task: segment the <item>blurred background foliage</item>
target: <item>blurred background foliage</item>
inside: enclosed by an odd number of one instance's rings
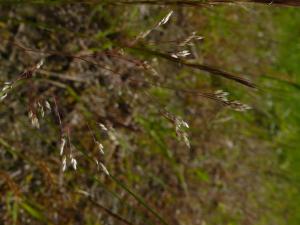
[[[31,3],[23,1],[1,1],[0,12],[0,44],[1,85],[17,79],[23,73],[43,59],[44,65],[30,77],[18,81],[0,105],[0,193],[0,224],[159,224],[198,225],[279,224],[299,225],[300,221],[299,173],[300,83],[300,12],[298,8],[266,4],[252,4],[236,3],[211,5],[207,4],[195,7],[172,4],[116,4],[120,1],[92,1],[35,1]],[[162,57],[160,53],[168,55],[184,49],[191,52],[186,61],[205,65],[231,72],[254,82],[259,87],[253,90],[240,84]],[[200,93],[213,93],[220,89],[230,93],[230,97],[253,107],[248,112],[237,112],[211,99],[203,97]],[[78,164],[76,172],[69,165],[66,171],[62,172],[62,157],[59,152],[61,136],[66,134],[70,138]],[[189,123],[190,150],[176,135],[174,123],[163,115],[165,110]],[[33,128],[27,114],[31,111],[36,112],[36,103],[50,102],[52,110],[46,112],[44,118],[39,117],[40,129]],[[147,37],[135,43],[136,37],[154,26],[172,10],[174,12],[169,21],[151,32]],[[184,40],[194,32],[202,38],[182,48],[176,40]],[[94,158],[102,162],[108,169],[109,175],[98,169]],[[95,139],[103,144],[105,154],[100,156]],[[98,123],[104,124],[110,131],[104,133]]]

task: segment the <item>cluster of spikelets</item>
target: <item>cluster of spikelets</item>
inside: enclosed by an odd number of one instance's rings
[[[62,171],[66,171],[69,163],[75,171],[77,168],[77,161],[74,155],[75,155],[75,148],[72,144],[71,139],[69,132],[68,132],[61,137],[60,146],[60,155],[62,158]],[[98,152],[98,156],[94,157],[94,162],[96,163],[98,170],[102,170],[106,175],[109,175],[108,169],[106,167],[103,163],[101,159],[101,157],[105,154],[103,145],[100,141],[96,140],[95,135],[92,134],[94,140],[94,144],[97,146]],[[101,124],[99,124],[99,125],[103,132],[104,132],[109,136],[111,140],[117,142],[117,139],[114,133],[114,131],[108,129],[105,125]]]
[[[61,127],[61,137],[59,151],[61,158],[62,171],[66,171],[69,165],[75,170],[78,168],[78,163],[75,157],[76,149],[74,145],[72,144],[69,130],[66,131]],[[188,123],[184,121],[181,117],[174,115],[167,111],[163,110],[162,115],[170,121],[174,126],[176,135],[179,141],[183,142],[189,149],[191,146],[187,131],[189,127]],[[33,127],[40,129],[40,124],[39,120],[45,117],[45,111],[52,112],[52,106],[48,100],[32,102],[28,115],[30,121]],[[233,109],[242,112],[251,109],[251,107],[238,101],[230,100],[228,98],[229,93],[219,90],[212,94],[202,95],[204,96],[216,100]],[[32,77],[34,73],[42,67],[44,63],[43,59],[34,66],[21,73],[19,77],[13,82],[5,82],[0,93],[0,101],[3,101],[7,97],[10,90],[13,89],[14,83],[22,79],[28,79]],[[92,132],[94,143],[97,147],[99,152],[98,157],[94,157],[94,160],[97,166],[98,170],[102,170],[107,175],[109,175],[108,170],[102,162],[101,157],[105,154],[103,144],[98,140],[96,139]],[[138,35],[131,45],[133,45],[141,39],[145,38],[154,30],[167,23],[173,14],[173,11],[171,11],[152,28]],[[99,126],[103,132],[105,132],[110,139],[115,145],[119,142],[115,131],[111,125],[108,129],[104,124],[99,124]],[[198,36],[194,31],[190,36],[179,42],[177,46],[183,47],[187,46],[194,40],[202,40],[204,37]],[[170,53],[170,57],[177,59],[184,58],[192,54],[187,50],[182,50],[174,53]],[[62,126],[62,122],[59,115],[57,103],[54,98],[54,112],[58,118],[60,127]],[[145,62],[143,66],[146,70],[150,70],[157,76],[159,76],[157,72],[149,63]]]
[[[250,105],[244,104],[236,100],[229,100],[228,97],[229,93],[222,90],[217,90],[215,93],[215,97],[221,102],[236,111],[243,112],[251,109]]]
[[[33,104],[28,114],[28,116],[30,120],[33,127],[40,128],[39,118],[39,114],[41,118],[44,118],[45,116],[45,109],[47,109],[47,111],[51,112],[51,108],[50,103],[46,100],[42,103],[39,101]]]

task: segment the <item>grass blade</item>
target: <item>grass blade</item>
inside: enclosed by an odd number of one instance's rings
[[[112,175],[109,176],[121,187],[128,193],[133,197],[144,207],[152,214],[161,222],[161,224],[165,225],[169,225],[158,213],[149,206],[148,205],[141,197],[134,193],[126,186],[116,178]]]

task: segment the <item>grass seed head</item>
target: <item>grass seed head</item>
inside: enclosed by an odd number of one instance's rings
[[[61,139],[60,151],[60,155],[63,155],[64,151],[64,148],[66,143],[66,139],[64,137],[62,138]]]

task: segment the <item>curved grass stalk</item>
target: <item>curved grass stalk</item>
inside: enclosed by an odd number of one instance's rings
[[[229,79],[251,88],[257,88],[257,86],[252,82],[251,81],[236,75],[208,65],[202,64],[193,63],[188,61],[177,58],[175,58],[167,54],[157,51],[146,48],[138,47],[128,46],[128,48],[133,50],[139,52],[158,57],[163,58],[172,62],[196,69],[207,72],[212,75],[220,76],[224,78]]]

